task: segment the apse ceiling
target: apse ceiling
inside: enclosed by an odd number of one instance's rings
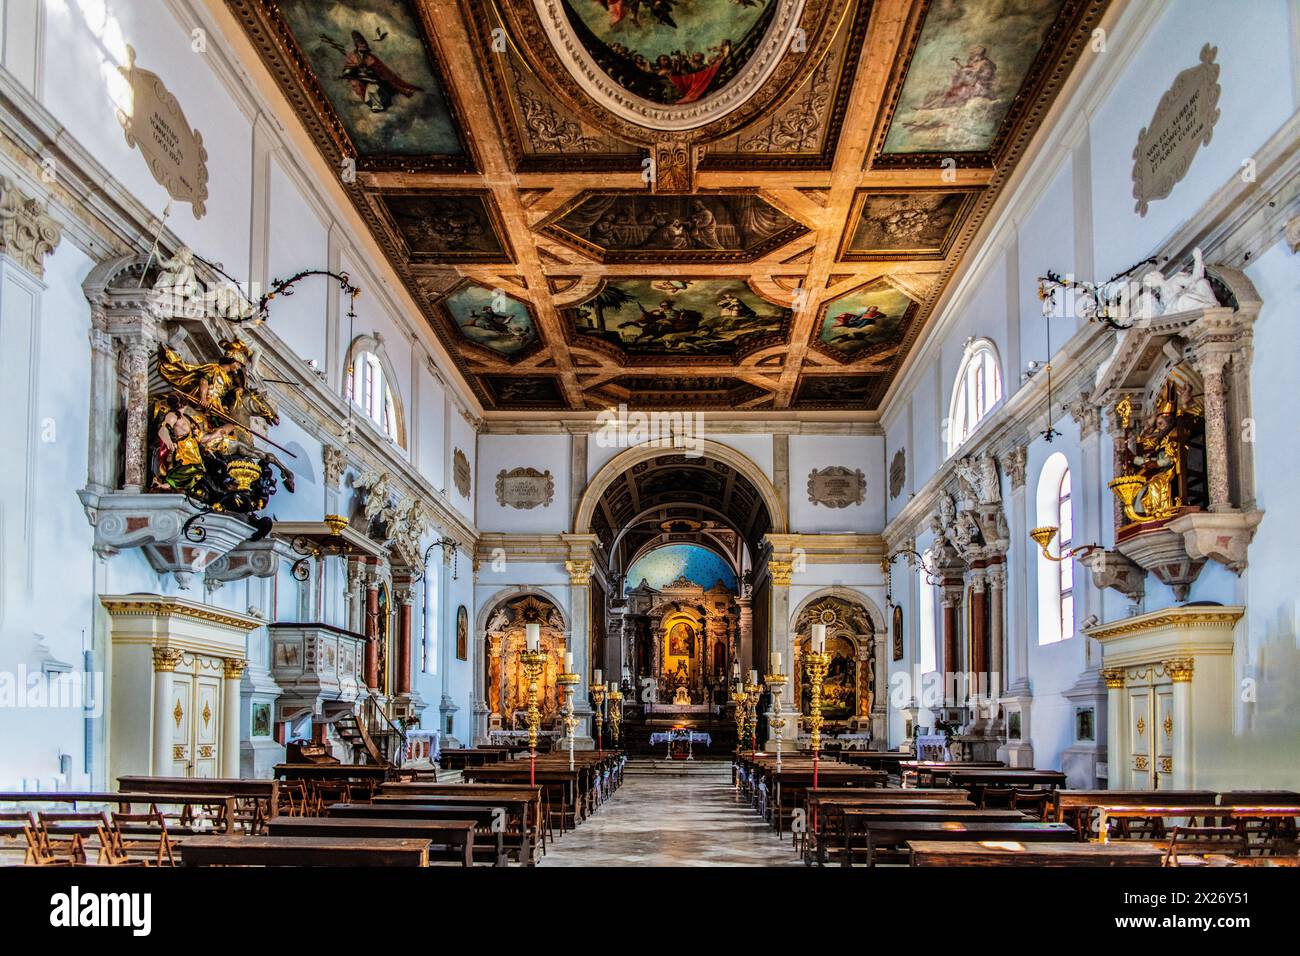
[[[330,164],[357,173],[345,186],[397,271],[489,412],[633,407],[738,410],[874,410],[1110,0],[245,0],[227,0]]]

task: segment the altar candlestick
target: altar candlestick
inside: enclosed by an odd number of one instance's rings
[[[752,685],[756,685],[759,683],[758,676],[758,671],[755,669],[751,669],[750,674],[749,683]]]
[[[601,685],[604,683],[603,678],[603,670],[598,668],[594,672],[593,683],[596,685]]]
[[[811,629],[811,650],[815,653],[822,653],[825,648],[827,625],[819,623],[814,623]]]
[[[740,666],[738,662],[733,662],[732,673],[732,679],[738,681],[740,678]]]
[[[525,628],[526,632],[526,643],[528,652],[537,652],[540,640],[540,625],[537,623],[528,623]]]

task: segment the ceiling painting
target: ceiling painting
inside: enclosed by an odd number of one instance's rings
[[[849,220],[850,228],[841,252],[841,259],[847,261],[914,259],[942,259],[954,240],[977,196],[976,191],[918,190],[907,192],[860,192],[853,205]]]
[[[460,285],[442,301],[441,306],[465,340],[492,352],[507,360],[515,360],[535,351],[539,344],[539,337],[533,317],[527,305],[504,291],[466,282]]]
[[[897,346],[902,331],[915,312],[915,302],[886,281],[879,280],[831,300],[826,306],[817,332],[817,344],[821,350],[843,361],[859,361]]]

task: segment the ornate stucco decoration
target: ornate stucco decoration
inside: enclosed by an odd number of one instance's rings
[[[812,469],[809,475],[807,485],[808,500],[814,505],[819,504],[836,509],[862,504],[865,498],[866,482],[864,473],[859,469],[851,469],[841,466],[830,466],[822,469]]]
[[[117,118],[123,129],[128,146],[140,149],[156,181],[165,188],[172,199],[191,204],[194,217],[199,220],[204,216],[208,190],[207,152],[200,132],[191,128],[179,103],[158,74],[137,67],[135,50],[127,45],[127,65],[118,68],[132,90],[128,105],[117,109]]]
[[[1150,202],[1165,198],[1186,174],[1199,148],[1208,145],[1221,112],[1217,106],[1221,90],[1218,80],[1221,67],[1214,61],[1218,48],[1207,43],[1200,52],[1200,64],[1180,72],[1159,102],[1150,123],[1140,131],[1133,153],[1133,193],[1136,213],[1145,217]]]
[[[461,496],[469,498],[471,489],[472,469],[465,453],[461,449],[455,448],[453,458],[453,482]]]
[[[539,506],[548,508],[554,500],[554,480],[549,470],[543,472],[527,467],[518,467],[508,471],[504,469],[498,473],[496,481],[496,498],[500,506],[531,510]]]
[[[1025,484],[1027,464],[1027,446],[1021,445],[1014,448],[1001,458],[1001,465],[1004,472],[1007,476],[1013,490],[1023,489]]]
[[[48,215],[46,203],[26,195],[9,177],[0,177],[0,254],[6,255],[31,274],[39,278],[44,274],[44,258],[55,249],[61,238],[61,226]]]
[[[372,535],[381,539],[392,552],[398,563],[418,572],[423,572],[424,563],[420,540],[431,526],[431,517],[425,505],[414,497],[398,495],[388,474],[370,471],[354,479],[352,486],[364,494],[362,513]]]
[[[347,455],[342,449],[335,446],[326,444],[322,446],[323,479],[327,488],[334,489],[338,487],[347,464]]]

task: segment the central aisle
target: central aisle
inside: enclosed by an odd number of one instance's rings
[[[651,761],[634,761],[629,764],[622,787],[592,817],[551,844],[538,866],[802,866],[788,836],[781,840],[737,794],[732,785],[729,763],[689,764],[689,774],[649,773]]]

